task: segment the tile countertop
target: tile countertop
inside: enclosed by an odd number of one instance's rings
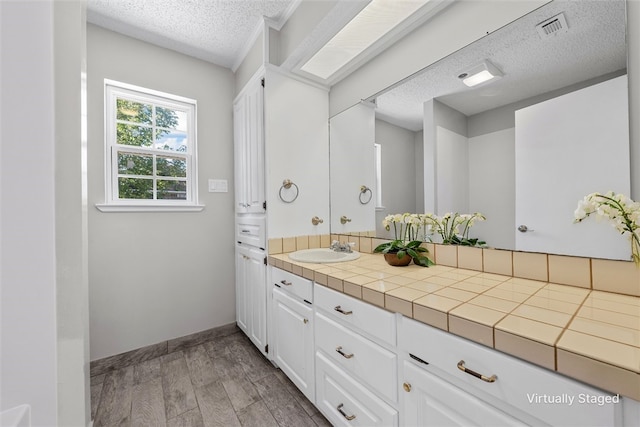
[[[386,264],[382,255],[362,253],[359,259],[348,262],[324,264],[294,262],[285,254],[269,255],[269,264],[309,279],[335,290],[512,355],[611,392],[640,400],[640,297],[630,296],[532,280],[437,265],[427,268],[411,265],[404,267],[393,267]]]

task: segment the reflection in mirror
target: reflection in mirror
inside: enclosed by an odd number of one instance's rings
[[[615,104],[616,112],[610,127],[559,135],[556,124],[569,121],[570,111],[564,110],[556,114],[558,123],[547,122],[536,137],[538,141],[554,140],[558,146],[571,139],[574,145],[547,156],[566,156],[564,166],[586,164],[585,153],[597,153],[595,161],[622,169],[622,177],[616,182],[607,181],[604,174],[581,187],[575,186],[576,195],[563,200],[563,207],[552,205],[546,198],[538,202],[573,229],[573,211],[578,200],[590,192],[612,190],[629,194],[628,159],[619,156],[615,150],[628,153],[628,131],[626,79],[625,1],[560,1],[556,0],[436,63],[417,74],[370,98],[377,106],[375,113],[375,141],[382,146],[382,206],[377,210],[375,223],[378,237],[389,237],[379,225],[387,214],[407,212],[431,212],[442,214],[448,211],[472,212],[479,211],[487,215],[487,221],[474,227],[472,234],[485,240],[492,247],[610,258],[627,258],[627,243],[605,226],[594,222],[592,230],[580,227],[579,233],[591,237],[589,251],[558,247],[556,231],[545,233],[546,223],[534,218],[526,225],[535,231],[518,235],[516,196],[527,191],[518,187],[516,176],[518,150],[516,116],[534,105],[550,105],[569,94],[581,94],[583,89],[606,83],[622,76],[617,90],[604,90],[609,100],[576,101],[599,106]],[[578,175],[550,170],[550,161],[535,164],[533,169],[547,177],[548,191],[581,182],[585,173],[593,177],[606,168],[580,167]],[[490,60],[504,75],[501,79],[469,88],[457,77],[485,60]],[[622,252],[608,249],[603,253],[593,252],[601,232],[625,246]],[[562,28],[546,36],[535,26],[551,18],[560,20]],[[606,117],[588,118],[588,114],[602,114],[589,111],[574,119],[581,130],[586,123],[605,123]],[[553,235],[547,246],[539,241],[530,249],[517,243],[525,238],[538,239],[546,234]],[[597,139],[608,147],[600,151],[592,145]],[[332,210],[340,208],[332,193]]]
[[[360,103],[330,119],[330,158],[331,232],[335,234],[346,234],[373,235],[375,228],[375,212],[376,198],[363,195],[362,190],[363,186],[370,189],[374,195],[377,191],[374,137],[374,106],[369,103]]]

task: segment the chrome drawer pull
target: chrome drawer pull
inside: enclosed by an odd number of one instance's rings
[[[458,369],[477,378],[489,383],[493,383],[497,380],[497,376],[495,374],[489,377],[483,375],[479,373],[465,367],[465,363],[464,360],[460,360],[457,365]]]
[[[347,354],[342,351],[342,346],[338,346],[336,349],[336,353],[337,352],[345,358],[348,359],[352,358],[354,355],[353,353]]]
[[[350,315],[354,312],[350,311],[344,311],[344,310],[340,308],[342,307],[339,305],[335,307],[334,310],[344,315]]]
[[[291,286],[292,284],[291,282],[287,282],[287,281],[283,279],[283,280],[280,281],[280,283],[287,286]]]
[[[350,421],[356,418],[356,416],[354,415],[347,415],[342,409],[344,405],[342,403],[338,405],[336,409],[340,412],[340,413],[346,420]]]

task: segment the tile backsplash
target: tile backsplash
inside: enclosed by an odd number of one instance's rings
[[[640,269],[633,262],[516,251],[426,243],[425,245],[429,251],[428,256],[438,264],[457,268],[554,283],[627,295],[640,296]],[[363,234],[358,236],[329,234],[301,236],[269,239],[269,255],[291,252],[304,249],[329,247],[332,240],[343,242],[353,242],[355,250],[365,253],[372,253],[376,246],[387,241]]]

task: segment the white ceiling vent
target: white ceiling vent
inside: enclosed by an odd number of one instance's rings
[[[561,13],[540,23],[535,26],[541,38],[545,38],[568,32],[568,25],[565,17],[563,13]]]

